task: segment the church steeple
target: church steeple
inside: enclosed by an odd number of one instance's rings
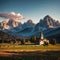
[[[44,38],[43,32],[41,32],[41,40],[45,39]]]

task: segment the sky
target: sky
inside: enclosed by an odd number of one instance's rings
[[[60,20],[60,0],[0,0],[0,13],[6,12],[7,13],[13,12],[22,14],[24,17],[24,19],[20,20],[19,21],[23,23],[30,19],[35,23],[36,23],[40,21],[40,19],[43,19],[45,17],[43,16],[49,15],[56,20]],[[3,20],[0,16],[0,21],[4,20],[4,18]]]

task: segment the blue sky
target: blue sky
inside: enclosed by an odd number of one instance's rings
[[[6,13],[13,12],[20,13],[26,18],[22,20],[20,20],[22,23],[25,22],[30,19],[33,20],[34,23],[40,22],[38,21],[44,17],[44,16],[49,15],[53,18],[57,20],[60,20],[60,0],[0,0],[0,13],[3,12],[8,12]],[[1,19],[0,17],[0,21],[3,20],[5,19]]]

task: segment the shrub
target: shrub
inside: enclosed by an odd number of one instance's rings
[[[50,44],[55,45],[56,43],[56,39],[52,39],[50,42]]]

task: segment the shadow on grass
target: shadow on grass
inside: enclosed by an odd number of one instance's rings
[[[60,51],[48,51],[46,52],[20,52],[18,53],[16,52],[10,56],[6,56],[2,55],[0,56],[0,60],[60,60]]]

